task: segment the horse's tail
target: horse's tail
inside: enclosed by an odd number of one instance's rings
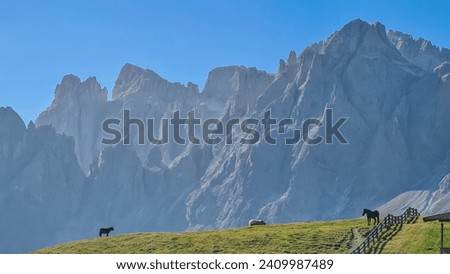
[[[101,237],[102,233],[101,229],[99,232],[99,237]]]

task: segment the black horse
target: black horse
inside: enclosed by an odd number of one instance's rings
[[[115,230],[113,229],[115,228],[111,227],[109,228],[101,228],[99,232],[99,237],[102,237],[102,234],[106,234],[107,238],[108,237],[110,232]]]
[[[363,212],[362,216],[366,215],[367,214],[368,225],[370,225],[371,221],[371,219],[374,219],[375,225],[379,223],[379,212],[377,210],[373,211],[372,211],[368,209],[364,209]]]

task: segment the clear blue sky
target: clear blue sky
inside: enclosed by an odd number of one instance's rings
[[[234,65],[252,66],[275,73],[280,58],[286,59],[290,50],[302,51],[307,45],[326,38],[333,32],[352,19],[360,18],[369,22],[381,21],[388,28],[412,34],[415,38],[423,37],[442,47],[450,47],[450,4],[445,1],[297,1],[153,1],[81,1],[46,1],[0,0],[0,106],[12,106],[27,121],[34,118],[51,103],[55,87],[64,74],[74,74],[83,79],[93,75],[111,92],[120,68],[127,62],[151,69],[170,81],[186,82],[191,81],[202,87],[210,70],[217,66]]]

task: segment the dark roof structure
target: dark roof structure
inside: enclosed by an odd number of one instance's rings
[[[426,222],[435,221],[446,222],[450,222],[450,212],[445,212],[447,213],[443,213],[430,216],[426,217],[423,218],[423,221]]]

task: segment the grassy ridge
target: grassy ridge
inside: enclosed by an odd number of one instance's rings
[[[372,228],[367,226],[366,220],[362,219],[342,220],[330,222],[311,222],[277,225],[247,227],[225,230],[179,233],[149,233],[127,234],[110,237],[96,238],[75,242],[65,243],[33,252],[44,254],[95,254],[99,253],[122,254],[215,254],[263,254],[306,253],[310,254],[319,253],[327,254],[338,253],[348,253],[351,244],[356,245],[352,235],[352,228],[357,230],[359,234],[364,235]],[[415,224],[404,224],[400,232],[387,243],[381,253],[419,254],[439,253],[440,241],[440,226],[439,222],[424,223],[421,217]],[[445,246],[450,247],[450,222],[445,228]]]
[[[413,224],[404,225],[402,229],[392,240],[388,242],[384,248],[383,253],[394,254],[434,254],[439,253],[440,243],[440,223],[436,222],[424,223],[421,217],[417,222]],[[450,223],[446,223],[444,227],[444,246],[450,247]]]
[[[107,253],[120,254],[147,253],[166,254],[208,254],[212,253],[233,254],[250,254],[267,253],[272,254],[295,253],[347,253],[351,239],[351,227],[358,227],[367,228],[365,220],[359,219],[357,220],[345,220],[330,222],[313,222],[290,224],[247,227],[234,229],[211,231],[179,233],[150,233],[128,234],[105,238],[98,238],[62,244],[36,251],[35,253],[63,253],[75,254],[79,253],[86,254]]]

